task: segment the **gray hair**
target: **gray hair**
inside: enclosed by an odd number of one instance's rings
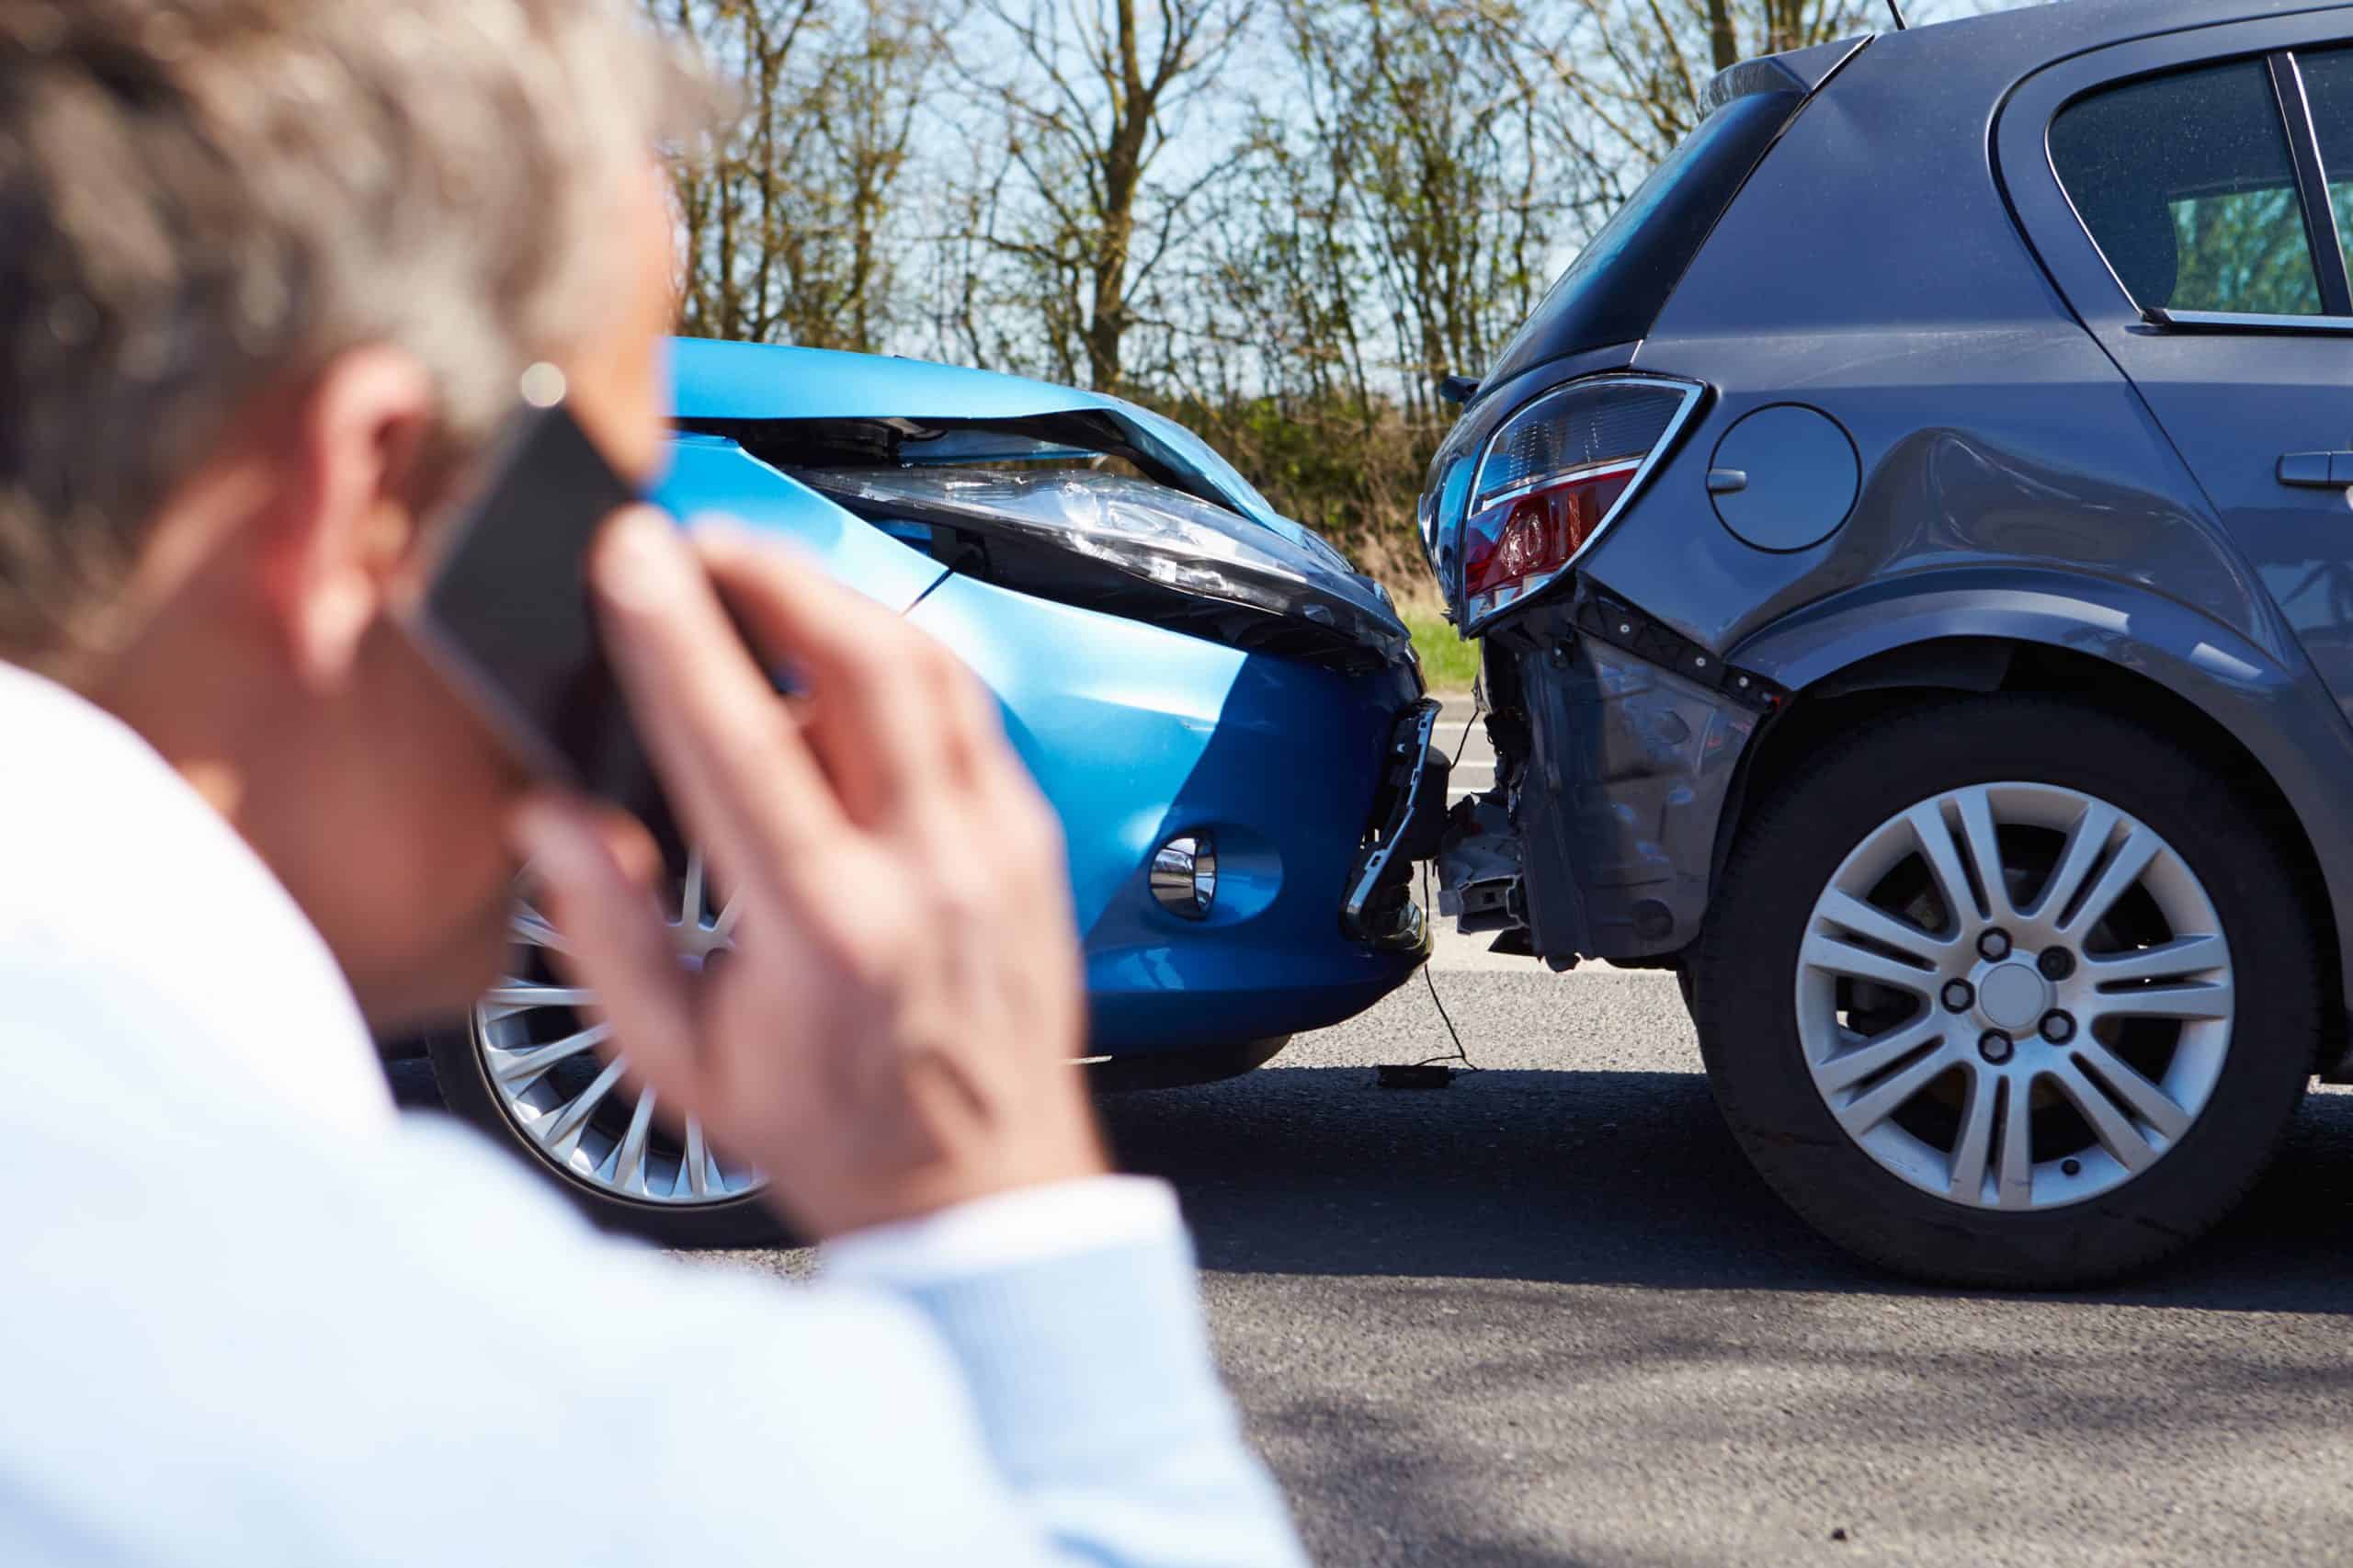
[[[624,276],[610,219],[623,173],[661,141],[698,131],[709,106],[699,78],[617,0],[0,0],[0,657],[39,663],[63,657],[120,590],[155,512],[202,461],[239,408],[267,388],[313,374],[352,346],[388,342],[413,352],[437,380],[443,446],[453,455],[481,439],[511,400],[518,371],[590,334]]]

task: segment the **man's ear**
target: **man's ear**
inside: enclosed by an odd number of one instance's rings
[[[291,423],[286,477],[262,544],[264,590],[302,681],[314,688],[329,688],[343,681],[369,629],[383,611],[398,569],[415,538],[417,524],[412,472],[431,429],[436,407],[432,378],[411,354],[385,346],[367,346],[337,355],[304,393]]]

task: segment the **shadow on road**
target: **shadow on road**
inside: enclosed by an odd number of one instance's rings
[[[1180,1190],[1206,1267],[1233,1272],[1907,1294],[1907,1286],[1848,1259],[1794,1218],[1756,1176],[1729,1138],[1699,1074],[1661,1072],[1486,1070],[1464,1074],[1447,1091],[1379,1090],[1366,1067],[1270,1067],[1220,1085],[1107,1096],[1104,1115],[1123,1165],[1170,1179]],[[2142,1278],[2090,1297],[2104,1302],[2223,1310],[2353,1312],[2353,1094],[2311,1096],[2269,1175],[2214,1235]],[[422,1062],[392,1066],[396,1094],[411,1107],[438,1104]]]
[[[1768,1191],[1732,1143],[1699,1074],[1637,1072],[1487,1071],[1464,1074],[1447,1091],[1381,1090],[1365,1068],[1274,1066],[1219,1085],[1109,1097],[1105,1115],[1123,1165],[1167,1177],[1180,1188],[1207,1268],[1239,1272],[1505,1279],[1708,1289],[1903,1292],[1904,1289],[1822,1243]],[[2353,1299],[2353,1095],[2311,1097],[2271,1174],[2217,1234],[2144,1278],[2097,1296],[2105,1302],[2253,1311],[2347,1312]]]

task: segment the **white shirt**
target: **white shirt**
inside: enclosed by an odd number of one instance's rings
[[[802,1287],[679,1265],[594,1233],[519,1165],[441,1117],[396,1115],[357,1007],[322,940],[248,846],[131,731],[56,686],[0,665],[0,1178],[6,1332],[0,1332],[0,1562],[594,1562],[1294,1563],[1298,1551],[1271,1486],[1244,1447],[1209,1358],[1185,1242],[1165,1188],[1124,1177],[1010,1195],[839,1243],[822,1283]]]

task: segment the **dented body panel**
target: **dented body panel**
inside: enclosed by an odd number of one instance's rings
[[[1524,928],[1528,949],[1541,956],[1635,960],[1673,952],[1688,943],[1706,908],[1716,829],[1759,711],[1597,636],[1577,634],[1556,612],[1530,619],[1530,646],[1495,661],[1499,758],[1508,756],[1507,806],[1471,801],[1457,809],[1443,864],[1453,914],[1462,915],[1462,888],[1524,879],[1519,888],[1465,924],[1465,930]]]

